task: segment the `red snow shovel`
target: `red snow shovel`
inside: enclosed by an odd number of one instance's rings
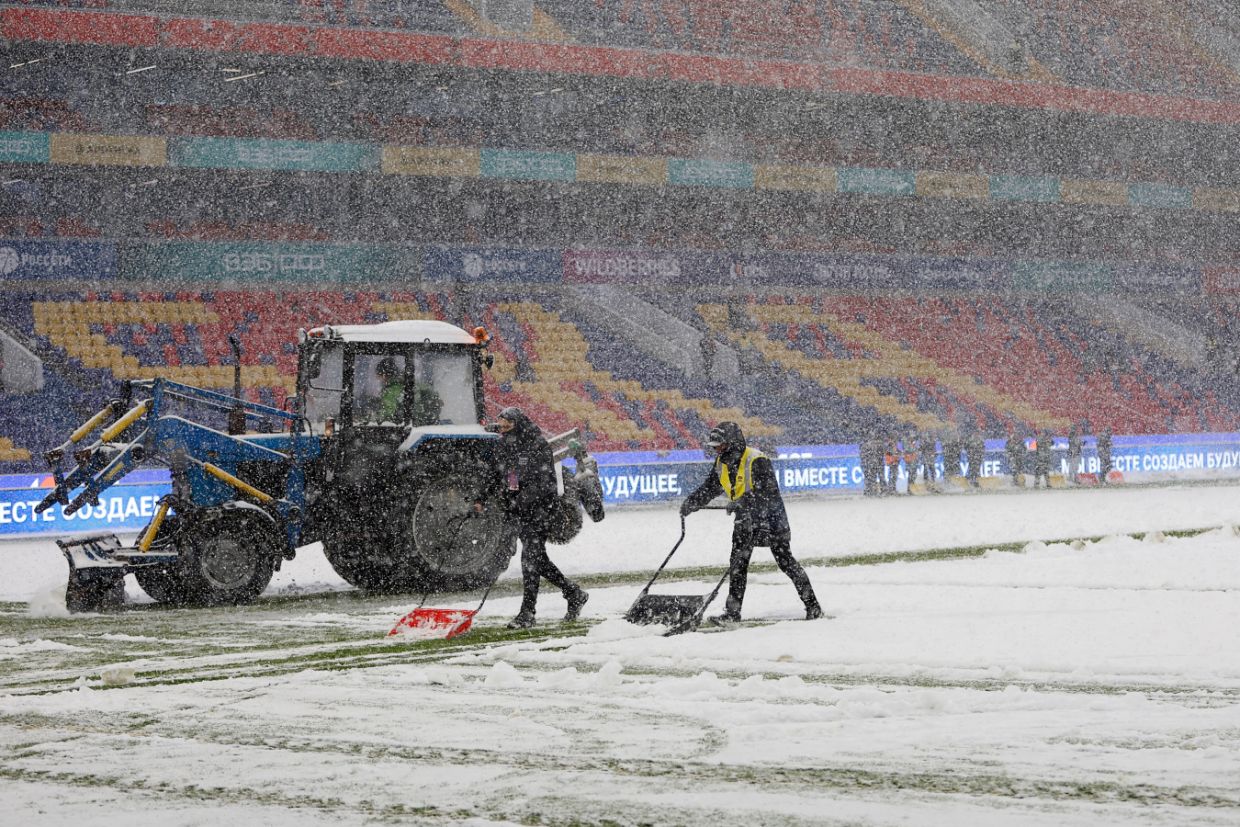
[[[422,603],[397,621],[387,636],[417,632],[419,638],[432,639],[450,639],[464,634],[471,629],[472,621],[485,602],[491,589],[490,585],[485,592],[478,606],[473,610],[434,608],[423,608]]]

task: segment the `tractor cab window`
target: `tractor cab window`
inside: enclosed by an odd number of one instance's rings
[[[407,425],[407,417],[405,401],[406,385],[406,360],[403,355],[381,354],[360,354],[355,357],[353,375],[353,419],[355,423]]]
[[[478,418],[475,396],[475,385],[472,355],[462,351],[439,352],[441,351],[418,351],[415,357],[415,376],[417,380],[413,407],[415,425],[443,424],[448,425],[477,424]]]
[[[343,386],[343,349],[338,346],[325,346],[315,352],[307,367],[305,395],[306,400],[305,409],[307,419],[320,429],[328,418],[339,418]]]

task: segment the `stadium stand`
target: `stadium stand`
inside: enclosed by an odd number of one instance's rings
[[[623,0],[550,0],[542,3],[565,28],[583,41],[604,44],[621,44],[637,48],[690,51],[775,59],[817,59],[844,65],[862,65],[886,69],[953,74],[981,74],[981,67],[942,38],[924,20],[899,3],[888,0],[823,0],[819,2],[774,2],[759,0],[742,4],[712,0],[689,3],[636,3]]]
[[[709,55],[738,60],[792,60],[849,70],[854,67],[931,76],[1009,77],[1011,67],[981,57],[982,50],[930,4],[887,0],[754,0],[742,4],[705,0],[654,3],[631,0],[540,0],[534,4],[529,25],[507,30],[489,20],[468,0],[280,0],[258,3],[225,0],[210,4],[209,11],[193,4],[156,6],[155,10],[222,17],[221,25],[184,20],[173,24],[172,40],[183,44],[198,27],[208,49],[233,41],[258,52],[291,53],[311,51],[312,29],[388,31],[388,41],[364,43],[340,37],[327,49],[339,58],[341,49],[355,48],[362,55],[384,54],[407,61],[389,37],[403,31],[418,32],[445,42],[417,44],[440,60],[464,38],[528,39],[541,43],[573,41],[595,46]],[[1238,82],[1234,68],[1194,46],[1185,20],[1171,8],[1114,0],[1097,3],[1078,0],[1000,0],[998,24],[1008,27],[1027,57],[1050,65],[1050,75],[1038,71],[1023,77],[1092,87],[1217,97],[1235,96]],[[152,11],[149,4],[124,0],[27,0],[2,5],[19,9],[61,7],[136,15]],[[143,16],[136,32],[111,35],[120,42],[151,37],[145,31],[163,26]],[[552,51],[547,53],[547,65],[561,62]],[[63,28],[69,37],[80,22]],[[744,66],[728,67],[742,77]],[[625,60],[615,60],[618,75]]]
[[[67,99],[20,94],[14,95],[0,95],[0,129],[16,131],[53,131],[72,132],[85,131],[93,127],[93,123]]]
[[[664,298],[659,305],[682,314],[741,354],[741,375],[732,381],[690,376],[653,361],[599,327],[578,307],[567,309],[555,287],[471,287],[432,292],[296,290],[280,294],[251,290],[6,292],[4,323],[41,346],[54,377],[35,399],[7,394],[3,401],[8,444],[0,444],[0,470],[28,469],[30,452],[37,455],[63,437],[64,423],[100,405],[123,379],[159,377],[226,391],[233,384],[227,336],[236,332],[243,342],[242,383],[253,400],[280,407],[294,387],[296,329],[324,322],[371,323],[396,318],[440,318],[492,330],[496,363],[486,380],[492,412],[512,403],[526,408],[551,430],[581,427],[598,450],[666,450],[696,447],[704,428],[723,419],[738,420],[755,439],[784,444],[855,441],[867,433],[975,427],[994,436],[1013,428],[1064,432],[1072,425],[1134,433],[1231,430],[1240,425],[1240,399],[1208,369],[1189,370],[1067,310],[1059,302],[992,295],[899,297],[768,292],[739,301],[725,293]],[[49,423],[45,410],[59,412]]]
[[[0,199],[0,235],[17,247],[31,239],[100,239],[113,244],[122,271],[160,241],[317,243],[389,245],[411,268],[288,284],[286,291],[171,273],[114,274],[117,286],[64,283],[5,288],[1,320],[40,346],[52,388],[36,400],[4,399],[0,470],[46,448],[53,436],[28,423],[32,406],[89,412],[122,379],[160,375],[214,388],[231,387],[227,334],[241,335],[249,396],[277,406],[292,389],[295,329],[324,321],[365,322],[425,315],[493,330],[497,360],[486,384],[494,403],[526,406],[551,431],[582,425],[597,450],[693,448],[711,423],[734,417],[759,439],[802,444],[853,441],[867,432],[973,425],[994,436],[1011,427],[1060,429],[1084,421],[1123,433],[1232,429],[1240,400],[1213,357],[1202,364],[1177,362],[1052,297],[1076,289],[1072,275],[1095,264],[1117,270],[1136,260],[1192,264],[1235,260],[1240,187],[1235,170],[1236,76],[1174,24],[1175,8],[1138,18],[1127,0],[1003,0],[992,10],[1050,75],[1039,83],[996,85],[995,66],[925,3],[890,0],[756,0],[752,3],[537,0],[530,30],[501,31],[463,0],[279,0],[180,5],[136,0],[0,3],[0,27],[32,60],[0,86],[0,126],[13,140]],[[1039,297],[994,292],[898,294],[846,282],[821,294],[757,277],[741,305],[723,288],[643,296],[741,356],[741,376],[720,379],[653,361],[611,333],[559,287],[417,281],[429,245],[638,249],[742,261],[781,251],[881,253],[995,259],[1009,272],[1026,260],[1064,260]],[[1229,342],[1231,309],[1194,309],[1201,287],[1187,284],[1152,311]],[[221,79],[220,54],[270,73],[250,86]],[[125,164],[72,142],[85,136],[132,151]],[[270,139],[289,141],[280,162],[269,160]],[[1178,99],[1111,95],[1115,90],[1154,92]],[[159,74],[132,63],[147,49]],[[47,43],[58,59],[37,61]]]
[[[396,318],[452,318],[469,328],[479,323],[494,331],[495,367],[486,379],[493,414],[510,403],[526,407],[550,428],[582,427],[599,450],[662,449],[696,446],[705,425],[728,417],[745,423],[756,436],[774,437],[780,430],[742,412],[669,387],[647,388],[634,379],[620,379],[591,363],[589,342],[576,325],[560,318],[552,292],[533,302],[524,290],[519,301],[460,293],[294,291],[275,295],[261,290],[169,291],[53,291],[7,296],[4,320],[43,347],[59,370],[80,374],[94,393],[79,392],[64,409],[83,412],[101,404],[122,380],[161,377],[201,387],[229,390],[234,380],[227,335],[237,333],[243,347],[242,382],[250,399],[279,407],[293,390],[296,367],[295,330],[321,323],[374,323]],[[55,443],[57,429],[45,427],[31,405],[8,420],[16,429],[12,436],[41,452]]]
[[[1068,422],[1087,422],[1095,429],[1103,423],[1120,433],[1156,433],[1177,430],[1177,419],[1186,413],[1185,399],[1201,399],[1201,420],[1195,430],[1229,430],[1237,424],[1236,410],[1222,403],[1206,383],[1124,339],[1114,331],[1093,329],[1087,320],[1070,315],[1046,302],[1012,300],[997,296],[980,300],[924,298],[838,299],[827,303],[829,308],[944,365],[975,377],[995,390],[1043,410],[1058,412],[1062,420],[1042,422],[1030,416],[1019,417],[1032,425],[1062,428]]]
[[[995,4],[1028,50],[1054,73],[1074,85],[1139,90],[1178,95],[1235,96],[1237,89],[1237,72],[1210,58],[1204,50],[1194,47],[1182,21],[1165,11],[1160,15],[1156,4],[1140,4],[1119,0],[1001,0]]]

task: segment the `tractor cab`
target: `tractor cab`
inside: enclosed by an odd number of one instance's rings
[[[420,429],[453,430],[480,426],[484,415],[482,380],[486,334],[480,329],[472,335],[455,326],[440,321],[396,321],[373,325],[324,326],[301,332],[298,389],[307,420],[314,431],[325,436],[362,428],[391,439]]]

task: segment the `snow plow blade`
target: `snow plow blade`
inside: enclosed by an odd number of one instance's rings
[[[66,592],[66,608],[71,612],[94,612],[120,609],[124,602],[124,576],[134,569],[143,566],[165,564],[176,559],[176,553],[143,552],[135,548],[125,547],[115,535],[108,534],[56,541],[67,561],[70,569]]]

